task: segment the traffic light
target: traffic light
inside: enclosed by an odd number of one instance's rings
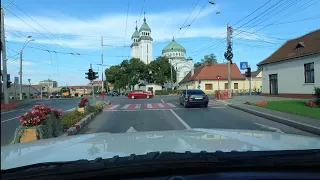
[[[10,88],[11,87],[11,83],[13,82],[7,81],[7,88]]]
[[[88,76],[86,78],[90,80],[93,80],[93,72],[91,68],[90,70],[89,68],[88,73],[84,73]]]
[[[98,77],[98,72],[93,72],[93,79],[97,79],[99,76]]]
[[[246,78],[247,77],[251,77],[251,69],[252,68],[248,67],[246,72],[245,73]]]

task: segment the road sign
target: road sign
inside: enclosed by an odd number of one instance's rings
[[[216,76],[217,80],[220,80],[222,78],[220,77],[222,76],[218,75]]]
[[[246,70],[249,66],[248,67],[248,62],[240,62],[240,69],[242,70]]]

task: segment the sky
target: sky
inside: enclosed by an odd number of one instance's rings
[[[45,0],[14,0],[10,5],[6,6],[11,0],[1,0],[1,6],[5,8],[5,25],[7,56],[7,67],[12,81],[19,72],[19,52],[23,47],[23,62],[22,71],[24,84],[28,84],[28,78],[33,85],[42,80],[51,79],[57,81],[59,86],[70,85],[85,85],[90,82],[84,77],[91,64],[94,70],[99,72],[101,78],[102,67],[100,65],[102,52],[101,39],[103,35],[103,50],[105,67],[120,64],[122,60],[130,58],[131,37],[134,31],[136,20],[139,29],[143,21],[144,13],[151,30],[151,35],[153,39],[153,60],[161,55],[161,51],[173,38],[186,49],[186,57],[191,57],[195,63],[201,61],[204,55],[214,53],[217,57],[219,63],[225,62],[223,54],[226,50],[226,23],[230,24],[233,30],[232,34],[233,62],[240,66],[240,62],[248,62],[254,72],[257,68],[256,64],[268,57],[287,40],[301,36],[309,32],[319,29],[320,15],[320,0],[214,0],[214,5],[205,0],[116,0],[57,0],[53,1]],[[27,39],[30,41],[24,46]]]

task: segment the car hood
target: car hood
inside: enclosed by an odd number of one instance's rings
[[[157,151],[162,152],[166,151],[183,152],[187,151],[196,152],[205,151],[209,152],[220,151],[229,152],[233,150],[240,151],[290,150],[315,149],[320,149],[320,138],[285,134],[273,132],[238,130],[204,129],[190,129],[188,130],[162,131],[146,132],[122,133],[115,134],[107,133],[101,133],[71,136],[54,138],[25,143],[9,145],[1,147],[1,169],[7,169],[44,162],[49,162],[70,161],[82,159],[92,160],[98,157],[109,158],[116,155],[120,156],[128,156],[131,154],[144,154],[148,152]]]

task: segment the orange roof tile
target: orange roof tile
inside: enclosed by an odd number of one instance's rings
[[[199,67],[196,68],[195,67],[193,76],[191,76],[191,72],[188,73],[180,83],[198,80],[216,80],[216,77],[218,73],[221,77],[221,80],[227,80],[228,78],[228,64],[213,64],[211,65],[206,65]],[[237,65],[235,64],[231,64],[231,79],[234,80],[244,80],[245,78],[241,73]]]

